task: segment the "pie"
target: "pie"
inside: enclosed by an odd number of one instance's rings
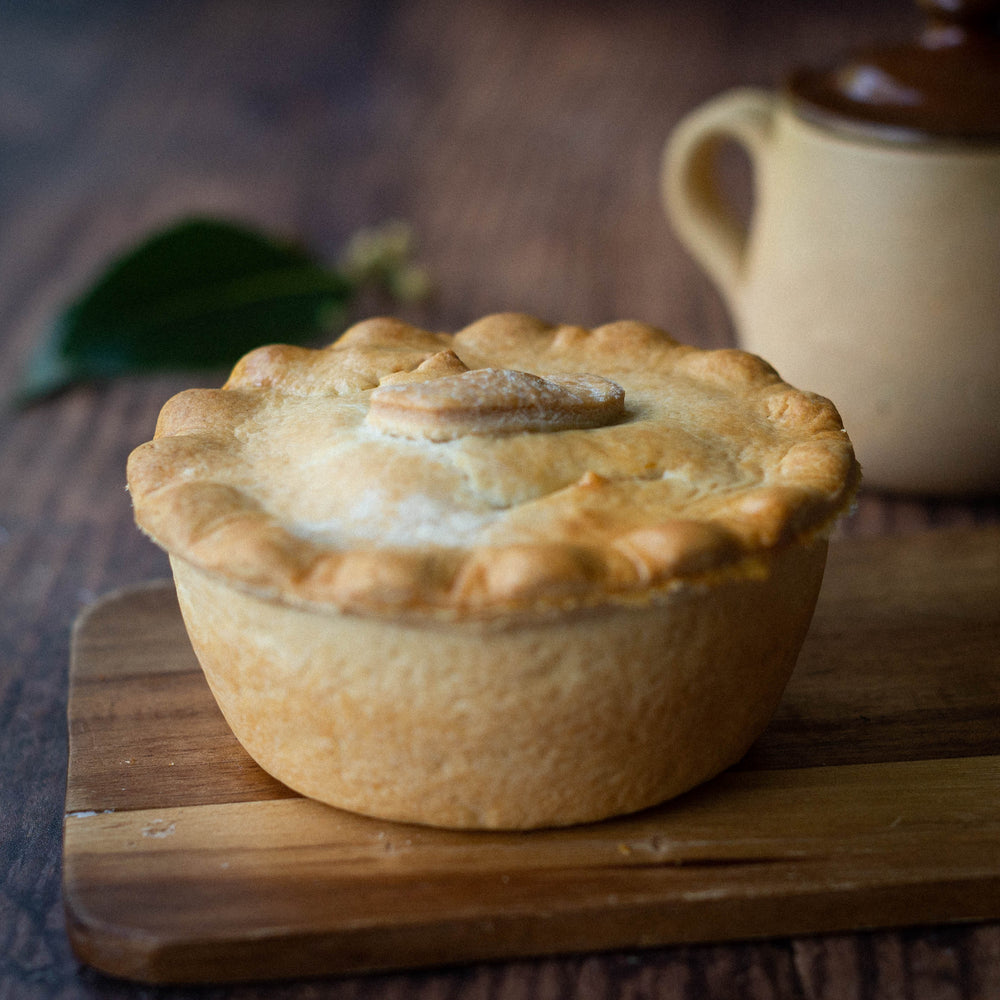
[[[820,590],[830,529],[851,504],[861,473],[834,404],[788,385],[763,360],[736,350],[699,350],[645,324],[627,321],[586,329],[509,313],[485,317],[453,335],[428,332],[389,318],[361,322],[324,350],[273,344],[245,355],[222,388],[183,391],[164,405],[153,438],[129,456],[128,481],[138,526],[168,552],[187,631],[219,706],[240,742],[264,769],[300,793],[335,806],[386,819],[460,828],[534,828],[592,821],[658,804],[706,780],[738,760],[766,727],[790,675]]]

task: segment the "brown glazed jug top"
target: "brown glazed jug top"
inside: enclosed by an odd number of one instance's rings
[[[949,141],[1000,143],[1000,0],[916,0],[927,18],[921,34],[909,44],[874,48],[860,52],[838,67],[823,69],[804,69],[791,74],[786,89],[798,114],[821,125],[895,142]]]

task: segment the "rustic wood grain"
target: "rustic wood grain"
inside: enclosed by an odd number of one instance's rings
[[[211,981],[360,971],[545,954],[999,917],[1000,913],[1000,690],[994,666],[1000,659],[1000,537],[1000,528],[931,534],[914,543],[880,539],[837,542],[802,661],[774,723],[742,766],[672,803],[637,815],[567,830],[472,834],[390,824],[333,810],[293,795],[261,773],[231,737],[189,648],[170,583],[112,596],[84,615],[75,632],[69,706],[70,739],[64,882],[72,939],[80,958],[110,973],[155,982]],[[926,703],[939,708],[925,727],[912,719]]]
[[[354,228],[398,216],[412,222],[439,290],[407,316],[449,330],[493,308],[527,308],[554,319],[598,322],[627,315],[662,325],[697,344],[727,344],[732,336],[718,297],[669,232],[657,202],[656,179],[663,138],[684,112],[730,85],[775,83],[787,67],[885,36],[906,37],[918,19],[905,0],[821,0],[732,4],[722,0],[642,0],[614,7],[581,0],[446,0],[325,3],[321,0],[206,0],[197,4],[112,0],[104,3],[0,3],[0,399],[6,399],[28,355],[55,313],[116,252],[157,225],[198,210],[223,213],[301,237],[332,258]],[[0,1000],[136,996],[135,989],[78,968],[69,948],[60,894],[60,848],[66,774],[66,679],[71,623],[81,610],[106,593],[166,575],[166,561],[133,527],[122,469],[129,450],[148,437],[162,401],[188,384],[217,384],[217,377],[179,374],[84,387],[28,411],[0,413]],[[1000,996],[1000,924],[938,927],[504,962],[421,972],[209,990],[201,997],[493,997],[884,998],[894,1000],[980,999]],[[998,499],[940,501],[863,495],[843,534],[917,537],[931,527],[1000,523]],[[744,191],[747,178],[735,161],[731,183]],[[140,994],[178,998],[188,991],[165,989]]]

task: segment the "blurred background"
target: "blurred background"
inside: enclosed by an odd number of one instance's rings
[[[336,255],[352,230],[394,217],[410,222],[439,291],[428,319],[450,329],[489,311],[514,307],[586,325],[628,315],[666,326],[682,337],[722,342],[727,334],[712,291],[676,247],[660,208],[657,172],[664,138],[680,116],[723,89],[742,84],[777,85],[792,66],[826,62],[864,42],[910,35],[918,19],[908,0],[726,3],[719,0],[640,0],[618,5],[560,0],[544,4],[506,0],[353,3],[313,0],[102,3],[6,2],[0,7],[0,143],[2,335],[11,361],[22,358],[56,302],[88,280],[98,262],[152,228],[194,211],[228,214],[300,237],[326,256]]]
[[[658,177],[664,140],[683,115],[730,86],[777,86],[793,66],[828,62],[866,42],[911,37],[921,18],[909,0],[634,0],[621,4],[562,0],[0,0],[0,398],[14,393],[29,357],[61,308],[97,277],[109,260],[154,230],[195,213],[235,219],[302,242],[332,263],[357,229],[400,219],[412,229],[418,260],[434,281],[430,297],[394,310],[416,323],[451,331],[491,311],[518,310],[587,326],[625,317],[647,321],[699,346],[730,345],[733,334],[720,298],[674,237],[661,208]],[[78,973],[64,938],[59,897],[59,848],[65,761],[65,675],[71,622],[82,607],[107,591],[167,574],[166,559],[133,528],[123,469],[130,449],[150,437],[161,403],[188,384],[219,384],[223,372],[132,376],[78,387],[27,408],[0,411],[0,754],[7,770],[0,822],[0,998],[133,994]],[[688,996],[728,996],[726,982],[750,983],[744,996],[877,996],[870,969],[906,965],[909,985],[986,965],[970,989],[996,987],[996,930],[957,937],[879,938],[857,946],[800,943],[667,952],[646,972],[662,985],[694,983]],[[909,530],[994,519],[996,503],[882,502],[865,497],[850,529],[856,533]],[[591,983],[585,961],[550,968],[550,994],[609,995],[611,974],[645,996],[625,964],[601,969]],[[735,199],[747,203],[750,179],[739,156],[724,168]],[[469,986],[458,974],[424,981],[435,996]],[[355,318],[391,307],[376,297],[355,303]],[[816,993],[818,962],[834,991]],[[375,986],[362,985],[351,996],[374,995]]]

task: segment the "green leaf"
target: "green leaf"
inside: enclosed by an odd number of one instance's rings
[[[232,222],[194,217],[157,233],[112,263],[95,284],[57,316],[30,363],[19,392],[21,403],[51,394],[75,382],[143,372],[227,368],[249,350],[266,342],[304,343],[343,327],[350,303],[362,283],[376,278],[388,286],[393,277],[378,271],[356,276],[322,266],[303,250]],[[397,260],[389,270],[403,272],[403,264]]]

